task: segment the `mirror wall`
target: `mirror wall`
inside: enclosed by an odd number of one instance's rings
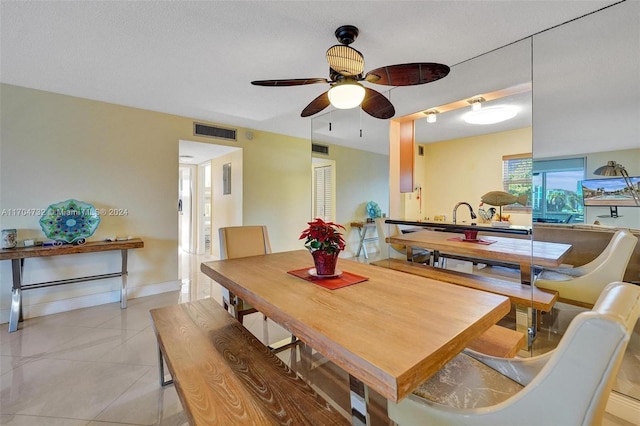
[[[390,163],[390,198],[388,216],[400,219],[430,219],[445,214],[449,220],[452,208],[459,201],[467,201],[475,208],[487,186],[478,187],[483,180],[491,180],[492,184],[502,171],[495,158],[488,160],[482,156],[483,135],[498,133],[481,129],[475,133],[458,134],[449,126],[429,127],[422,112],[438,106],[473,97],[480,94],[531,83],[529,122],[517,127],[529,131],[534,161],[573,158],[584,158],[584,178],[594,178],[593,171],[608,161],[616,161],[624,165],[631,176],[640,176],[640,54],[640,3],[626,1],[582,18],[548,30],[526,39],[452,67],[452,73],[445,79],[407,91],[392,91],[394,105],[407,107],[399,115],[414,116],[416,140],[415,188],[421,190],[401,195],[393,185],[398,166]],[[640,208],[628,207],[620,208],[620,218],[610,218],[608,208],[590,207],[584,210],[584,224],[574,225],[532,224],[530,214],[513,214],[518,224],[531,226],[533,240],[569,242],[584,229],[592,237],[599,231],[598,241],[591,239],[588,244],[576,242],[567,263],[584,264],[585,258],[574,257],[589,245],[593,251],[584,255],[594,257],[605,247],[616,228],[640,229]],[[639,328],[637,325],[614,390],[637,404],[640,400],[640,366],[636,363],[640,357]],[[420,145],[445,147],[446,141],[469,138],[467,146],[461,144],[439,160],[434,154],[427,163],[418,151]],[[640,282],[637,247],[624,281]],[[569,310],[552,312],[559,324],[569,319],[583,308],[569,306]],[[525,145],[514,147],[506,141],[504,154],[524,151]],[[440,115],[436,123],[446,123],[454,118],[454,112]],[[514,129],[503,129],[508,137]]]

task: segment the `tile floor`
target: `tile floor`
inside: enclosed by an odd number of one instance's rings
[[[18,332],[8,334],[6,324],[2,324],[0,332],[0,424],[13,426],[184,425],[186,420],[173,386],[162,389],[158,383],[156,341],[150,324],[149,310],[153,308],[208,297],[220,300],[220,286],[199,272],[199,263],[206,259],[183,255],[181,264],[182,288],[178,291],[130,300],[127,309],[121,310],[118,303],[114,303],[31,319],[21,323]],[[288,336],[287,332],[269,321],[263,321],[261,314],[254,314],[245,318],[245,326],[263,340],[276,341]],[[334,384],[337,404],[344,407],[348,402],[344,372],[329,368],[323,378],[317,379]],[[383,401],[374,395],[371,403],[376,405],[373,424],[389,424]],[[604,424],[608,426],[627,426],[631,424],[608,415]],[[287,362],[291,354],[284,351],[280,356]]]

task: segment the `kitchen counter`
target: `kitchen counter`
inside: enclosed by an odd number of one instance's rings
[[[386,219],[385,223],[425,228],[440,231],[447,232],[462,233],[466,230],[477,230],[484,233],[501,233],[527,235],[531,234],[531,227],[511,225],[507,227],[494,227],[487,223],[457,223],[438,221],[421,221],[397,219]]]

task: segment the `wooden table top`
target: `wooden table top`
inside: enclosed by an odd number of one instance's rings
[[[343,259],[338,260],[338,269],[369,277],[368,281],[335,290],[330,290],[287,273],[292,270],[313,266],[312,258],[308,251],[300,250],[243,258],[208,262],[201,265],[201,271],[249,303],[355,377],[388,399],[398,401],[411,392],[463,349],[471,340],[480,335],[510,311],[510,302],[506,297]]]
[[[572,248],[570,244],[555,243],[516,238],[493,236],[481,236],[482,240],[496,241],[491,244],[482,244],[471,242],[450,240],[454,238],[463,236],[462,234],[432,231],[419,231],[394,236],[387,238],[390,243],[400,244],[479,258],[498,260],[521,264],[532,263],[539,266],[558,267]]]
[[[0,250],[0,260],[18,259],[38,257],[64,255],[80,253],[86,253],[115,250],[143,248],[144,244],[140,238],[120,241],[97,241],[89,242],[80,245],[76,244],[65,244],[58,246],[43,246],[21,247]]]

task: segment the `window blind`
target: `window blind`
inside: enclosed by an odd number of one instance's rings
[[[333,198],[332,194],[333,182],[333,167],[331,166],[314,167],[315,194],[314,211],[314,218],[319,217],[326,221],[333,221]]]

